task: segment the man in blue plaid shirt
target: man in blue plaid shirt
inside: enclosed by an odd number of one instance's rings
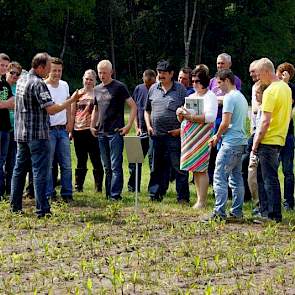
[[[43,79],[48,75],[51,65],[51,57],[46,53],[39,53],[32,59],[32,68],[27,75],[23,76],[18,82],[16,91],[15,126],[15,139],[17,142],[17,157],[12,179],[11,200],[11,211],[22,213],[22,195],[25,183],[27,168],[32,161],[32,166],[36,204],[36,213],[38,217],[43,217],[51,213],[49,203],[46,194],[47,176],[49,172],[50,143],[49,142],[49,116],[61,111],[71,104],[79,99],[83,93],[82,91],[76,91],[71,98],[60,104],[56,104],[52,99],[49,91]]]

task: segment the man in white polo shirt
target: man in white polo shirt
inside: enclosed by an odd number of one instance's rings
[[[60,167],[61,181],[61,196],[66,203],[72,200],[72,172],[71,161],[70,144],[67,125],[68,126],[70,119],[70,109],[66,109],[54,115],[50,115],[50,145],[51,149],[50,154],[50,164],[51,168],[55,157]],[[52,97],[53,101],[60,104],[66,101],[70,97],[68,83],[62,80],[61,80],[63,68],[63,61],[58,58],[52,58],[51,63],[51,69],[48,77],[45,81]],[[47,196],[52,198],[54,195],[54,189],[52,173],[52,169],[51,169],[48,177]]]

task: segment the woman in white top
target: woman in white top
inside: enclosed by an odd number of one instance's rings
[[[176,113],[181,124],[181,169],[184,170],[193,172],[197,195],[197,201],[193,208],[197,209],[205,207],[207,199],[207,195],[209,183],[208,172],[207,174],[210,154],[210,148],[209,141],[213,134],[213,124],[216,118],[218,106],[217,98],[213,92],[207,89],[210,81],[208,70],[204,66],[196,68],[192,72],[192,82],[196,92],[192,94],[187,98],[185,107],[178,108]]]

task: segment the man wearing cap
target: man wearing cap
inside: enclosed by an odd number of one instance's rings
[[[161,201],[167,190],[169,183],[169,176],[170,166],[175,171],[176,183],[177,199],[179,203],[189,203],[188,172],[180,170],[180,151],[181,147],[180,136],[180,124],[177,119],[176,112],[177,108],[184,105],[184,100],[187,94],[185,87],[181,84],[173,80],[174,70],[168,61],[162,60],[157,63],[158,82],[151,86],[148,97],[145,109],[145,119],[148,132],[152,140],[152,162],[150,180],[148,189],[151,200],[156,201]]]

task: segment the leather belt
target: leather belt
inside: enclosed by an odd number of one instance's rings
[[[66,127],[66,125],[56,125],[48,127],[52,130],[53,129],[65,129]]]

